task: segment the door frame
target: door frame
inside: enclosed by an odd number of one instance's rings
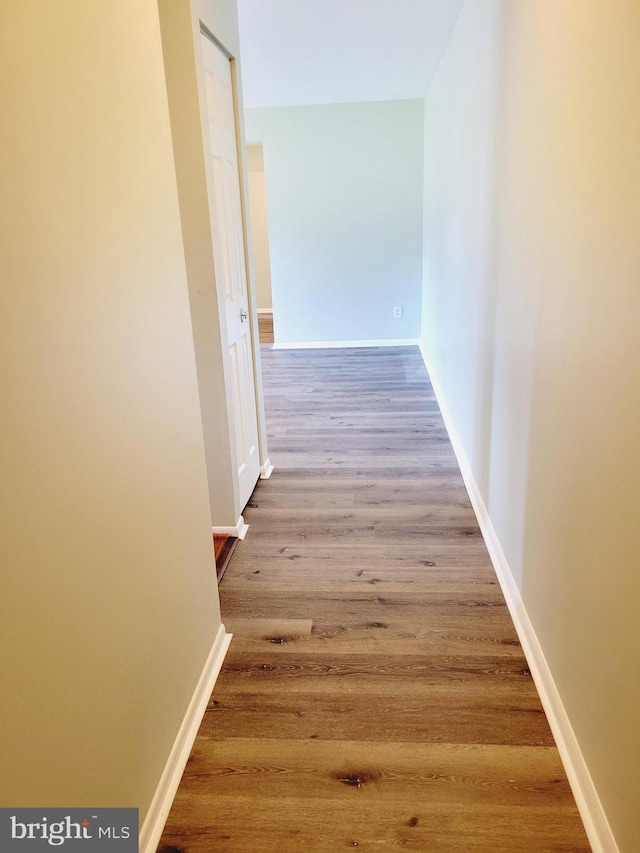
[[[237,38],[237,31],[229,30],[225,39],[222,26],[233,27],[229,22],[212,20],[217,4],[198,0],[159,0],[160,21],[168,99],[193,330],[194,348],[199,388],[213,531],[243,538],[247,528],[242,515],[237,484],[237,472],[233,472],[234,448],[232,401],[230,397],[228,356],[221,304],[224,310],[224,297],[216,281],[212,240],[213,180],[204,120],[207,114],[204,69],[200,41],[203,33],[230,59],[240,187],[242,225],[246,270],[257,422],[260,478],[268,478],[273,468],[268,456],[257,321],[255,289],[248,222],[246,161],[244,154],[244,128],[238,59],[225,43]]]
[[[259,348],[259,332],[255,281],[249,209],[247,164],[246,159],[246,144],[239,72],[237,59],[216,36],[203,21],[199,19],[200,33],[209,39],[230,61],[235,127],[236,125],[236,147],[240,188],[240,199],[246,276],[254,379],[255,397],[258,425],[258,437],[260,460],[260,479],[269,479],[273,470],[273,465],[269,459],[266,435],[266,419],[264,405],[261,362]]]

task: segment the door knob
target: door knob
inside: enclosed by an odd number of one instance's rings
[[[241,308],[240,315],[241,322],[243,322],[247,319],[248,315],[247,311]]]

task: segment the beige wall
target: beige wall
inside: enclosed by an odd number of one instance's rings
[[[13,806],[126,805],[147,808],[220,623],[212,548],[202,432],[156,0],[72,0],[53,4],[22,0],[3,4],[0,13],[0,70],[4,85],[0,200],[2,276],[0,309],[4,380],[0,443],[2,447],[2,570],[0,662],[2,681],[0,804]]]
[[[467,0],[426,102],[424,306],[423,322],[425,345],[478,484],[622,852],[640,850],[640,726],[640,633],[637,609],[640,598],[638,547],[640,455],[640,215],[640,110],[640,5],[634,0],[535,0]]]
[[[268,217],[263,148],[261,144],[248,144],[247,152],[248,192],[251,224],[254,276],[258,309],[267,310],[272,310],[271,275],[269,244]]]

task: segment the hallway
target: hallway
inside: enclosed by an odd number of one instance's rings
[[[476,521],[419,352],[417,348],[275,351],[262,346],[270,454],[276,470],[269,481],[260,481],[245,514],[250,533],[238,547],[220,586],[223,620],[234,637],[184,775],[159,850],[189,853],[362,850],[584,851],[590,850],[552,737]]]

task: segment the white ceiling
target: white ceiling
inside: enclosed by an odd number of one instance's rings
[[[242,61],[244,107],[263,107],[337,103],[423,97],[451,34],[464,0],[238,0]]]

